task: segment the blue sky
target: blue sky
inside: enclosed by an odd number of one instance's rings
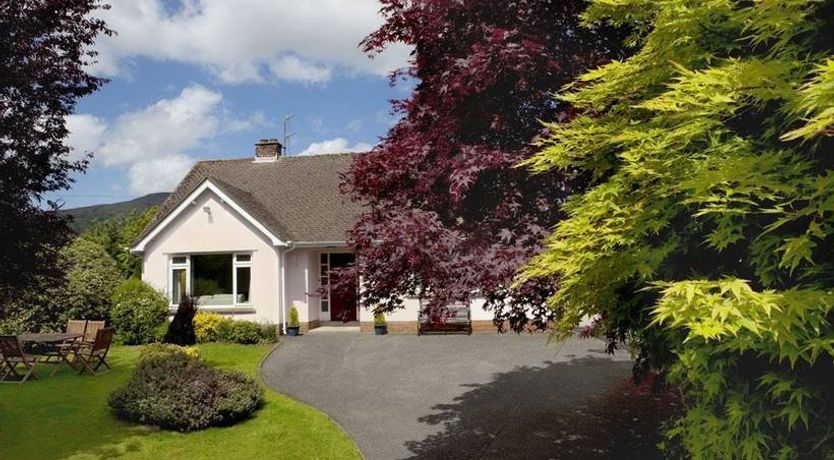
[[[71,132],[68,141],[79,153],[92,150],[95,156],[86,174],[78,176],[72,189],[49,196],[73,207],[120,201],[154,192],[171,190],[197,159],[251,157],[257,139],[267,137],[281,138],[283,116],[293,114],[291,128],[294,133],[289,154],[319,154],[370,148],[392,125],[388,100],[407,96],[408,86],[389,87],[386,74],[406,63],[409,49],[397,46],[371,61],[357,49],[358,42],[381,23],[376,0],[312,0],[305,2],[282,0],[111,0],[112,9],[100,14],[119,35],[102,39],[95,45],[101,54],[91,72],[112,79],[102,90],[81,100],[67,124]]]

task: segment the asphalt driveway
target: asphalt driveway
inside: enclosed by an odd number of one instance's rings
[[[630,447],[626,450],[607,442],[631,422],[631,416],[620,410],[611,421],[606,414],[610,407],[595,408],[605,396],[620,391],[631,372],[631,364],[625,352],[613,357],[604,352],[602,341],[575,338],[561,343],[547,343],[547,337],[526,335],[416,336],[313,332],[301,337],[287,338],[265,362],[261,372],[266,383],[274,389],[326,412],[348,432],[367,459],[571,458],[644,458],[652,453],[654,442],[643,443],[649,450],[643,454]],[[589,446],[571,450],[588,437]]]

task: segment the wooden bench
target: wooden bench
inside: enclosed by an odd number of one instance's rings
[[[441,333],[456,332],[465,332],[468,334],[472,334],[472,326],[469,306],[461,304],[453,304],[446,307],[443,313],[443,317],[435,321],[421,309],[418,318],[418,336],[431,332]]]

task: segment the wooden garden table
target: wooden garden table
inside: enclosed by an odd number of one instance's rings
[[[83,334],[71,333],[28,333],[17,336],[21,342],[32,344],[43,344],[53,350],[55,354],[43,355],[47,357],[44,363],[60,365],[61,363],[65,363],[74,369],[74,365],[67,357],[72,348],[68,346],[60,346],[60,345],[83,337]],[[47,359],[52,356],[56,356],[60,359],[54,363]],[[57,367],[52,374],[57,373]]]

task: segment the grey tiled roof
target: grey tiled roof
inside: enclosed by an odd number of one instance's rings
[[[279,157],[276,162],[254,162],[252,158],[225,160],[198,161],[162,205],[158,213],[136,240],[137,244],[175,209],[183,200],[208,179],[281,240],[311,242],[346,241],[346,233],[352,226],[362,206],[340,193],[339,186],[341,182],[340,173],[347,171],[354,154],[319,155]]]

